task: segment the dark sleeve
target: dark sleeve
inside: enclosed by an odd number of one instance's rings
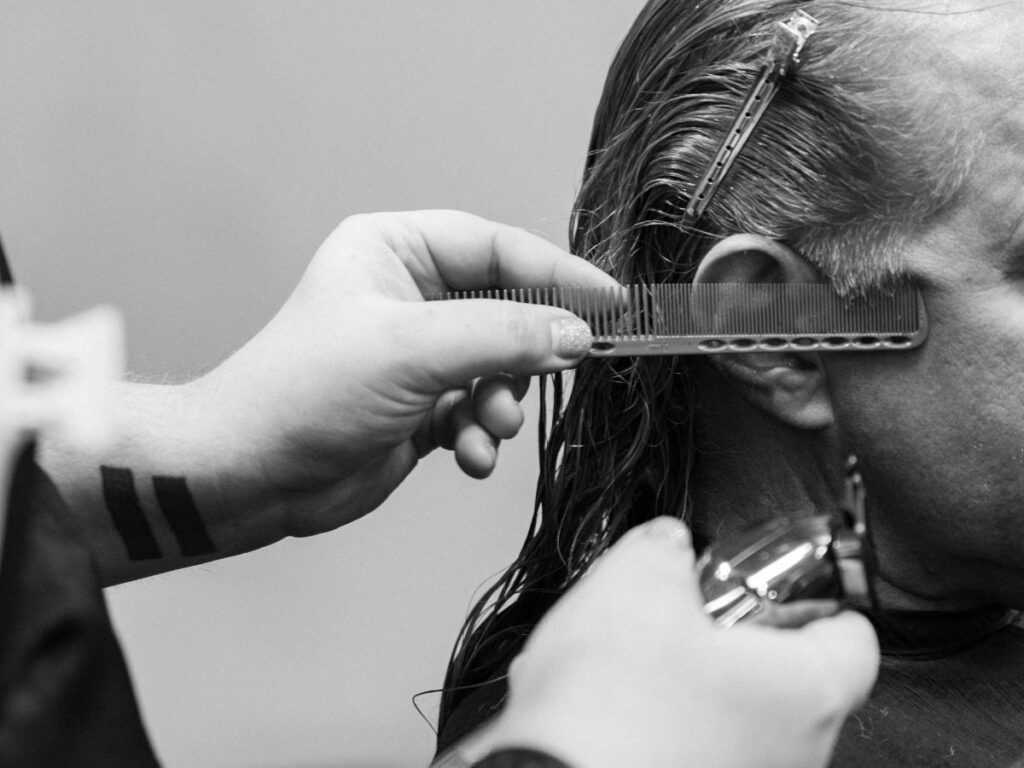
[[[2,243],[0,243],[0,285],[6,285],[13,284],[13,276],[10,270],[3,248]]]
[[[95,768],[113,766],[152,768],[159,766],[143,727],[123,656],[110,623],[92,556],[70,526],[66,508],[55,487],[32,460],[30,448],[25,450],[17,463],[7,515],[0,564],[0,766],[7,768]]]
[[[533,749],[515,748],[497,750],[475,764],[471,768],[571,768],[567,764],[543,752]]]

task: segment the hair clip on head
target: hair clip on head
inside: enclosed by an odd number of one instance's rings
[[[802,10],[797,10],[787,20],[776,24],[776,33],[765,64],[732,123],[710,166],[698,183],[684,212],[681,225],[692,226],[702,216],[707,206],[779,89],[783,78],[796,73],[802,63],[800,55],[808,39],[817,29],[818,21]]]

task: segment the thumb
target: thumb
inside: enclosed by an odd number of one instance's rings
[[[690,532],[682,521],[673,517],[661,516],[632,529],[595,562],[593,580],[614,580],[620,587],[635,594],[671,593],[671,604],[683,608],[688,612],[703,615],[703,603],[694,566],[695,560]]]
[[[871,624],[862,614],[847,610],[835,616],[818,620],[797,631],[804,635],[823,656],[833,671],[833,676],[838,688],[848,696],[846,704],[850,709],[867,699],[878,673],[880,655],[877,637]]]
[[[408,305],[416,314],[407,327],[411,337],[409,362],[431,375],[437,388],[457,386],[471,379],[503,372],[522,375],[531,375],[556,371],[575,365],[589,350],[593,337],[587,324],[568,311],[553,307],[486,299],[463,300],[433,301]]]

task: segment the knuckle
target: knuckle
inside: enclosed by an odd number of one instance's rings
[[[358,231],[364,231],[376,228],[381,214],[373,213],[357,213],[345,217],[338,226],[338,230],[343,232]]]
[[[506,308],[504,315],[504,323],[508,339],[518,353],[516,362],[525,362],[537,356],[539,346],[535,325],[524,307],[515,303]]]

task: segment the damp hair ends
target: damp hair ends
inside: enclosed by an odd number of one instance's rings
[[[913,74],[942,53],[930,47],[912,13],[891,13],[849,3],[818,0],[809,9],[821,24],[805,50],[799,75],[784,84],[702,217],[692,227],[680,224],[688,201],[758,72],[776,23],[801,7],[801,3],[740,0],[650,0],[628,33],[612,64],[596,114],[586,166],[570,229],[571,250],[604,268],[622,283],[690,281],[701,256],[722,236],[744,231],[784,241],[848,294],[900,278],[902,241],[952,201],[966,177],[972,150],[955,107],[936,108],[938,95],[916,84]],[[542,457],[533,521],[518,558],[470,611],[452,654],[441,705],[440,727],[467,692],[500,674],[544,613],[589,564],[628,529],[657,515],[674,515],[695,523],[695,545],[705,542],[693,509],[691,486],[701,455],[693,418],[698,404],[692,373],[700,357],[587,359],[571,375],[551,377],[550,419],[542,417]]]

